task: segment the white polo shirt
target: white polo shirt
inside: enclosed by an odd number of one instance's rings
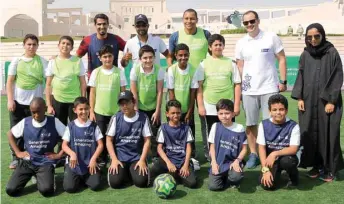
[[[276,55],[284,49],[282,43],[280,39],[275,33],[260,31],[258,35],[254,38],[250,37],[248,34],[239,40],[236,45],[235,55],[236,59],[244,60],[244,63],[242,79],[242,95],[262,95],[271,93],[278,92],[278,87],[279,81],[278,74],[275,63],[276,63]]]
[[[142,42],[138,39],[138,36],[136,36],[128,40],[126,43],[123,54],[124,55],[128,52],[132,53],[133,68],[135,64],[139,62],[139,51],[142,46],[147,45],[151,46],[154,49],[155,53],[155,64],[161,65],[160,64],[160,53],[166,52],[167,48],[165,44],[161,38],[157,36],[153,36],[152,34],[148,34],[148,39],[146,43]]]

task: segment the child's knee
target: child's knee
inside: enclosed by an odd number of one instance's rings
[[[52,185],[53,186],[45,185],[47,186],[42,186],[38,188],[39,192],[45,197],[48,197],[53,195],[54,193],[54,186]]]
[[[281,157],[280,161],[280,165],[282,169],[289,169],[297,167],[298,163],[298,158],[295,156],[285,156]]]
[[[231,170],[230,172],[229,170],[228,177],[229,182],[237,184],[237,183],[241,183],[239,182],[241,181],[243,177],[243,173],[241,172],[237,172],[233,170]]]
[[[73,193],[77,192],[78,189],[77,188],[75,184],[64,182],[63,186],[64,190],[68,193]]]
[[[117,176],[109,174],[108,177],[108,183],[111,188],[117,189],[122,187],[123,185],[123,179],[120,179],[119,176]]]
[[[189,188],[196,188],[197,187],[197,183],[196,179],[189,179],[186,183],[185,181],[185,186]]]
[[[218,191],[223,190],[224,186],[223,184],[217,184],[213,182],[209,182],[208,187],[209,190],[212,191]]]
[[[89,184],[89,188],[93,191],[97,191],[99,189],[100,185],[100,180],[99,182],[95,182],[90,185]]]
[[[10,186],[7,186],[6,189],[6,193],[10,196],[12,197],[18,195],[19,191],[18,189]]]
[[[133,179],[133,182],[136,187],[142,188],[146,188],[148,185],[148,176],[138,176],[137,178]]]

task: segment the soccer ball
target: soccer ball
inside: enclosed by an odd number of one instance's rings
[[[158,196],[158,197],[166,199],[167,198],[173,196],[176,191],[176,187],[177,185],[175,179],[169,174],[161,174],[154,180],[153,189]]]

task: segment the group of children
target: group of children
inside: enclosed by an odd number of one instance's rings
[[[108,182],[111,188],[121,188],[130,177],[135,186],[147,187],[155,177],[162,173],[169,172],[186,186],[192,188],[198,186],[192,159],[195,155],[194,135],[195,137],[194,111],[195,99],[198,106],[199,114],[206,117],[206,124],[209,136],[204,143],[210,151],[204,153],[210,156],[211,168],[209,172],[209,190],[221,190],[228,186],[238,187],[244,176],[243,171],[247,149],[245,129],[242,125],[233,122],[240,109],[240,75],[232,60],[223,56],[225,42],[223,36],[214,33],[209,40],[209,55],[197,69],[188,63],[190,53],[187,45],[179,44],[175,50],[176,63],[167,70],[167,78],[168,100],[166,104],[167,123],[161,125],[161,111],[165,71],[154,63],[155,51],[147,44],[140,48],[139,55],[141,63],[132,68],[130,75],[130,85],[131,91],[125,90],[127,84],[123,70],[112,65],[114,58],[111,45],[106,45],[98,52],[102,65],[92,72],[88,84],[91,88],[89,100],[84,97],[86,88],[85,71],[79,58],[70,55],[73,45],[73,39],[64,35],[59,42],[60,54],[49,62],[49,67],[45,68],[45,63],[36,53],[38,42],[37,36],[29,35],[24,38],[25,55],[14,64],[7,83],[8,103],[11,119],[11,129],[8,134],[9,141],[18,162],[6,188],[7,195],[16,196],[25,186],[32,176],[37,178],[37,188],[45,197],[54,193],[54,165],[67,154],[63,186],[66,192],[76,192],[84,182],[91,190],[98,190],[100,183],[101,167],[106,166],[109,155]],[[260,124],[257,142],[262,166],[261,185],[268,190],[276,188],[281,170],[286,170],[290,177],[289,187],[298,185],[298,158],[295,156],[300,142],[300,135],[298,125],[287,117],[288,103],[284,96],[277,94],[268,99],[271,119],[265,120]],[[47,77],[46,88],[47,107],[43,98],[43,80]],[[62,140],[61,150],[56,154],[53,148]],[[152,159],[152,164],[149,169],[147,161],[150,152]],[[45,116],[46,112],[56,116]]]

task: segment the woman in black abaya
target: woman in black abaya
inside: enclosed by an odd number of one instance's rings
[[[316,23],[308,26],[306,32],[306,38],[305,40],[306,46],[300,57],[298,75],[292,93],[292,98],[298,100],[299,118],[299,122],[301,134],[301,144],[304,148],[301,157],[300,167],[312,167],[307,175],[312,178],[319,178],[324,181],[329,182],[334,180],[336,174],[339,170],[343,169],[344,165],[340,143],[340,126],[342,115],[342,102],[341,87],[343,83],[343,66],[338,52],[332,44],[326,40],[324,28],[320,24]]]

